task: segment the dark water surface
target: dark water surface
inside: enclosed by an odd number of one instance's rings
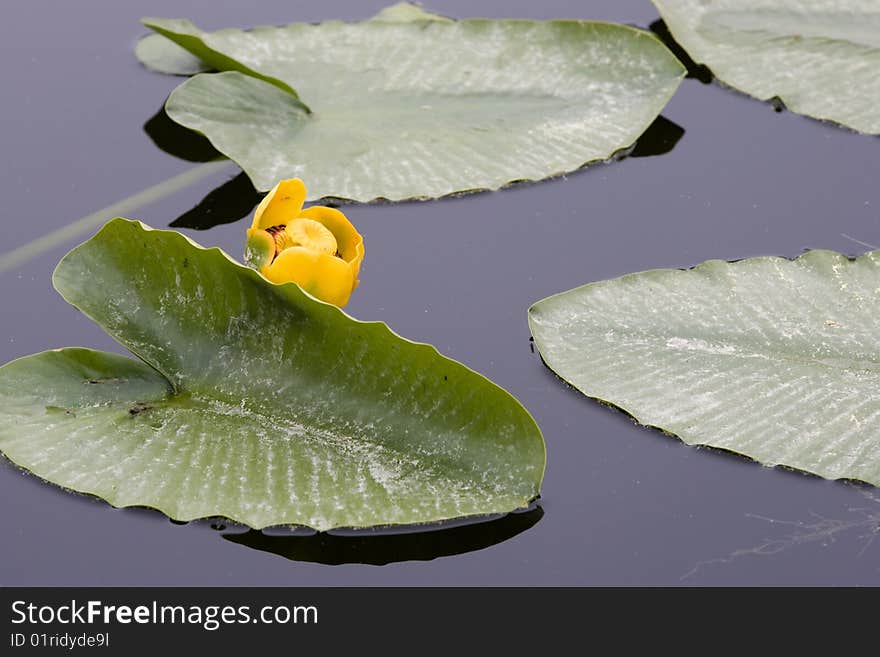
[[[141,509],[116,510],[101,501],[68,493],[0,462],[0,516],[3,528],[0,585],[163,585],[880,585],[880,494],[877,490],[770,468],[724,453],[684,446],[679,440],[645,428],[562,385],[531,350],[525,310],[536,300],[581,284],[649,268],[691,266],[709,258],[736,259],[765,254],[795,256],[808,248],[827,248],[854,254],[867,250],[858,241],[880,246],[880,141],[785,112],[714,85],[687,78],[663,113],[665,120],[686,130],[671,152],[588,168],[559,180],[437,202],[352,206],[345,210],[364,235],[367,251],[360,287],[346,310],[360,319],[381,319],[407,338],[429,342],[510,390],[533,413],[548,442],[548,466],[539,507],[528,514],[413,536],[279,536],[211,526],[209,521],[178,526],[159,513]],[[149,73],[132,56],[141,16],[188,16],[206,28],[369,17],[384,3],[354,0],[221,2],[189,0],[48,2],[18,0],[0,7],[3,107],[0,117],[2,253],[196,165],[160,151],[142,128],[181,79]],[[62,300],[51,288],[50,275],[59,257],[91,232],[0,275],[0,362],[50,348],[73,345],[121,351],[112,340]],[[648,0],[589,2],[432,0],[427,8],[449,15],[594,18],[647,26],[659,17]],[[232,165],[183,191],[142,208],[134,216],[155,227],[205,225],[204,211],[189,212],[210,192],[239,173]],[[245,221],[203,230],[181,229],[201,243],[241,254]],[[239,181],[211,205],[216,213],[236,199],[247,206],[248,186]]]

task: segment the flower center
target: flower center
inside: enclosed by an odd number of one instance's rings
[[[325,253],[329,255],[336,255],[338,248],[337,241],[332,232],[319,222],[311,219],[303,218],[296,218],[286,226],[286,232],[294,244],[311,250]]]
[[[275,255],[280,254],[284,249],[295,246],[300,246],[309,250],[332,255],[337,255],[338,245],[334,234],[322,224],[315,220],[304,218],[298,218],[285,225],[278,225],[266,229],[275,242]]]

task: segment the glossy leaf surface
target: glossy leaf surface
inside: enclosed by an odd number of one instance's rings
[[[100,496],[116,506],[149,506],[180,520],[221,515],[256,527],[297,523],[321,530],[337,527],[423,523],[457,517],[507,512],[524,506],[538,494],[544,466],[544,440],[528,412],[504,390],[429,346],[397,337],[384,323],[356,321],[335,307],[315,300],[294,284],[274,285],[217,249],[204,249],[176,232],[151,230],[139,223],[117,218],[63,259],[53,277],[59,292],[142,360],[79,348],[46,352],[16,360],[0,368],[0,448],[11,461],[60,486]]]
[[[852,260],[831,251],[812,251],[794,260],[765,257],[734,262],[708,261],[690,270],[653,270],[584,286],[537,302],[528,312],[533,337],[547,366],[587,395],[617,405],[643,423],[677,435],[688,444],[703,444],[743,454],[767,465],[786,465],[831,479],[848,478],[880,485],[880,333],[876,319],[880,310],[880,250]]]

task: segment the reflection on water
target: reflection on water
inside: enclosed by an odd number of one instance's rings
[[[226,157],[216,150],[206,137],[175,122],[168,117],[163,104],[159,111],[144,124],[143,129],[157,147],[164,152],[187,161],[196,162],[205,162]]]
[[[648,157],[666,154],[673,149],[685,133],[685,129],[661,115],[657,117],[639,138],[632,150],[628,153],[627,157]]]
[[[383,565],[412,560],[423,561],[480,550],[503,542],[529,529],[541,519],[544,513],[539,505],[530,510],[511,513],[493,520],[424,531],[391,534],[384,530],[352,530],[347,533],[329,533],[272,535],[256,530],[250,530],[243,533],[227,533],[222,536],[226,540],[258,550],[274,553],[291,560],[333,565],[346,564]]]
[[[200,201],[197,205],[179,217],[169,225],[173,228],[187,228],[201,230],[206,230],[218,225],[234,222],[250,214],[263,197],[263,193],[257,191],[246,174],[242,172],[236,176],[213,190]]]
[[[687,69],[687,77],[696,79],[705,84],[711,83],[714,77],[709,68],[702,64],[697,64],[679,44],[675,40],[664,21],[661,19],[650,24],[649,28],[670,50],[681,62]]]
[[[870,485],[857,482],[845,483],[858,488],[865,499],[865,506],[849,507],[847,516],[841,518],[829,517],[810,511],[808,517],[795,520],[769,517],[747,512],[746,517],[764,522],[783,529],[775,536],[767,537],[751,547],[736,549],[723,556],[701,560],[679,578],[683,581],[699,574],[710,567],[724,565],[749,557],[766,557],[801,547],[810,543],[818,543],[824,547],[834,542],[844,534],[853,534],[856,544],[861,543],[860,549],[852,554],[857,559],[863,557],[875,545],[875,541],[880,534],[880,497]]]

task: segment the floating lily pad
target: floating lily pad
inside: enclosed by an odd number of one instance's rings
[[[589,162],[606,159],[633,144],[667,104],[686,71],[662,43],[649,32],[616,24],[568,20],[543,21],[474,19],[454,21],[399,6],[379,17],[358,23],[329,22],[206,33],[185,20],[145,19],[145,24],[224,72],[198,75],[179,86],[167,100],[167,114],[182,125],[205,134],[217,149],[239,163],[259,190],[269,190],[279,179],[298,177],[309,181],[310,198],[333,197],[357,200],[427,198],[480,189],[496,189],[513,181],[542,179],[574,170]],[[280,88],[283,83],[297,90],[301,103]]]
[[[0,450],[15,463],[60,486],[102,497],[115,506],[151,506],[180,521],[220,515],[258,528],[292,523],[319,529],[421,523],[466,516],[503,513],[525,506],[538,495],[545,459],[543,438],[530,415],[512,396],[483,377],[425,345],[402,339],[382,323],[357,321],[335,307],[313,299],[294,284],[274,285],[217,249],[202,248],[176,232],[151,230],[139,223],[117,218],[62,259],[53,278],[59,292],[141,360],[74,347],[25,357],[0,367]]]
[[[139,40],[135,48],[135,55],[146,67],[154,71],[174,75],[183,75],[187,76],[211,70],[211,66],[188,51],[159,34],[150,34]]]
[[[783,3],[763,0],[653,0],[671,33],[695,61],[707,65],[721,81],[745,93],[763,100],[779,97],[791,111],[839,123],[868,134],[880,134],[880,5],[874,0],[796,0]]]
[[[688,444],[707,445],[743,454],[767,465],[784,465],[832,479],[854,479],[880,486],[880,276],[880,250],[853,260],[831,251],[811,251],[793,261],[769,256],[732,263],[710,260],[691,270],[653,270],[584,286],[537,302],[529,311],[529,324],[542,358],[553,371],[587,395],[617,405],[643,423],[677,435]]]

